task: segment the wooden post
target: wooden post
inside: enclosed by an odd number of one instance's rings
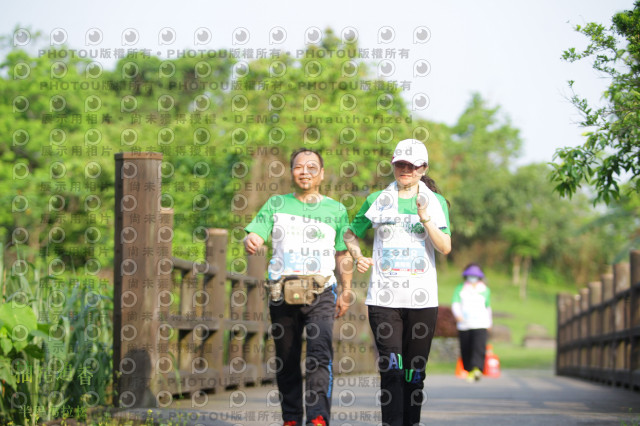
[[[600,336],[602,333],[601,310],[599,308],[602,303],[602,282],[597,281],[589,283],[589,309],[591,310],[590,317],[590,326],[591,336]]]
[[[580,294],[573,295],[572,314],[572,332],[573,342],[581,339],[580,321],[579,317],[581,310],[581,298]]]
[[[640,337],[637,332],[633,334],[632,330],[637,329],[640,325],[640,250],[633,250],[630,254],[630,282],[631,286],[630,305],[630,325],[629,329],[630,337],[630,360],[631,388],[640,388]]]
[[[258,281],[254,284],[247,287],[247,294],[246,311],[249,315],[248,321],[254,321],[256,328],[249,333],[245,341],[244,356],[249,370],[247,374],[249,381],[255,384],[259,384],[265,377],[265,337],[268,327],[267,304],[263,283],[265,279],[266,267],[267,263],[266,256],[266,250],[263,248],[255,254],[247,257],[248,263],[247,274]]]
[[[619,293],[629,288],[630,286],[630,264],[626,262],[620,262],[620,263],[613,265],[614,289],[615,293]]]
[[[193,371],[193,362],[196,357],[196,347],[198,342],[193,327],[197,326],[198,314],[194,301],[194,296],[198,288],[198,279],[196,271],[192,269],[188,271],[182,271],[182,282],[180,288],[180,317],[189,325],[189,329],[183,329],[179,330],[179,356],[178,354],[179,370],[184,373]]]
[[[580,321],[580,334],[581,340],[591,336],[591,332],[589,326],[589,300],[590,302],[589,288],[581,288],[580,291],[580,310],[581,314]]]
[[[580,302],[580,314],[578,323],[580,330],[580,338],[581,342],[579,351],[580,353],[580,375],[587,375],[586,368],[590,365],[589,354],[589,348],[585,345],[586,339],[590,336],[589,321],[589,288],[583,288],[579,290]]]
[[[114,247],[114,337],[113,345],[114,378],[118,391],[119,405],[123,407],[157,407],[158,382],[154,379],[157,375],[158,354],[157,350],[159,321],[158,316],[158,254],[156,248],[156,241],[159,218],[161,187],[160,168],[163,154],[151,152],[115,153],[115,214]],[[118,371],[121,375],[118,380]]]
[[[581,337],[579,316],[581,307],[580,298],[580,294],[575,294],[577,295],[573,295],[572,310],[572,338],[573,342],[579,341]],[[572,350],[572,366],[575,370],[580,367],[580,351],[579,346],[575,346]]]
[[[590,318],[589,316],[591,338],[594,337],[591,349],[590,358],[590,367],[593,368],[598,369],[598,375],[602,368],[603,358],[603,346],[599,338],[603,334],[601,317],[602,319],[602,282],[597,281],[589,283],[589,300]]]
[[[614,332],[615,313],[614,306],[615,302],[613,298],[614,293],[613,274],[604,274],[600,276],[603,286],[603,302],[604,306],[603,313],[603,332],[605,335],[609,335]],[[606,379],[605,379],[607,383],[613,383],[612,376],[610,373],[613,369],[615,364],[615,345],[613,341],[609,340],[604,346],[603,361],[603,367],[608,373]]]
[[[557,311],[556,316],[556,347],[555,374],[558,375],[562,373],[564,352],[563,350],[564,338],[565,307],[564,304],[565,294],[559,293],[556,297],[556,307]]]
[[[228,316],[226,286],[227,281],[226,272],[226,265],[228,234],[228,230],[210,228],[207,232],[205,255],[207,263],[217,268],[217,273],[213,275],[209,274],[205,275],[204,290],[209,297],[204,309],[205,317],[218,321],[218,327],[215,332],[211,332],[205,342],[204,357],[207,361],[210,371],[209,376],[214,377],[213,383],[216,384],[213,388],[217,391],[224,388],[222,377],[225,345],[224,334],[225,330],[223,326],[224,319]]]
[[[614,265],[613,270],[614,292],[614,297],[626,290],[629,289],[630,271],[629,265],[625,263],[621,263]],[[615,310],[614,319],[614,327],[615,331],[621,331],[625,329],[628,324],[627,320],[629,311],[627,301],[623,298],[617,298],[614,310]]]
[[[609,273],[601,275],[603,299],[604,306],[603,313],[603,330],[604,334],[610,334],[615,332],[615,301],[614,297],[615,293],[614,278],[613,274]],[[613,383],[613,377],[611,372],[615,367],[615,363],[616,343],[611,340],[604,345],[603,366],[608,372],[606,381]]]
[[[160,318],[162,322],[167,322],[169,319],[170,306],[173,305],[173,298],[171,294],[173,287],[173,283],[172,279],[173,275],[172,248],[173,236],[174,212],[172,208],[160,208],[160,217],[159,228],[157,232],[158,265],[159,303]]]
[[[601,276],[602,286],[602,300],[605,305],[603,313],[603,333],[606,334],[610,333],[614,331],[614,312],[612,299],[613,299],[614,292],[613,275],[611,274],[605,274]]]
[[[615,293],[614,286],[614,278],[613,274],[608,273],[601,275],[601,279],[603,283],[603,301],[606,302],[610,301],[613,297]]]
[[[630,254],[630,278],[631,288],[632,288],[630,301],[631,313],[631,321],[630,323],[632,327],[636,327],[640,326],[640,299],[639,301],[640,293],[640,250],[633,250]]]
[[[573,334],[573,306],[574,300],[573,295],[568,294],[566,298],[564,303],[565,307],[565,336],[566,338],[565,343],[572,343],[575,337]]]
[[[171,307],[174,303],[173,291],[173,271],[172,252],[174,213],[173,209],[160,207],[159,222],[156,238],[156,245],[158,257],[157,269],[158,279],[158,286],[157,299],[158,309],[157,313],[159,322],[157,352],[158,359],[156,380],[158,381],[158,388],[162,390],[162,398],[159,398],[159,403],[163,405],[170,402],[171,390],[167,382],[163,380],[162,375],[171,375],[179,367],[173,363],[170,353],[170,346],[177,335],[177,331],[169,323]]]
[[[622,294],[629,291],[630,283],[630,268],[628,263],[619,263],[613,266],[614,296],[615,300],[614,311],[614,330],[617,332],[623,332],[629,328],[630,324],[629,315],[630,317],[629,303],[629,299]],[[626,338],[617,338],[614,342],[614,353],[615,358],[614,369],[614,383],[619,384],[627,384],[631,376],[625,377],[625,371],[629,371],[630,363],[629,359],[631,346],[631,342]]]
[[[566,374],[566,370],[570,365],[570,352],[567,346],[572,342],[572,310],[573,296],[567,293],[558,294],[559,311],[558,316],[557,342],[558,354],[557,371],[561,371]]]
[[[246,298],[247,290],[245,283],[241,278],[237,280],[232,280],[231,297],[235,299],[241,299],[239,304],[235,302],[231,304],[230,309],[231,326],[229,328],[228,365],[225,370],[225,378],[228,382],[227,385],[240,385],[244,384],[245,375],[247,372],[247,364],[244,355],[245,340],[249,332],[244,320],[245,314],[246,300],[241,300]]]

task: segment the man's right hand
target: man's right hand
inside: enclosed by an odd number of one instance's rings
[[[255,254],[260,247],[264,244],[264,239],[257,234],[252,232],[247,235],[244,240],[244,245],[246,253],[251,255]]]
[[[363,256],[358,259],[357,260],[357,266],[356,264],[357,269],[360,273],[364,273],[368,270],[370,266],[373,266],[373,262],[374,263],[372,258],[368,258]]]

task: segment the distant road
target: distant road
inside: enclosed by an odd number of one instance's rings
[[[519,425],[572,425],[581,424],[604,425],[640,425],[640,393],[570,378],[557,377],[550,371],[526,370],[503,371],[501,378],[486,378],[476,383],[468,383],[451,375],[427,375],[426,384],[427,400],[422,411],[422,423],[429,425]],[[153,415],[156,424],[189,425],[216,425],[261,426],[282,425],[275,385],[227,391],[217,395],[208,395],[208,403],[204,396],[196,400],[196,406],[192,406],[191,400],[175,401],[171,408],[154,410]],[[342,376],[335,379],[331,425],[376,425],[380,423],[380,410],[376,403],[376,394],[379,385],[377,376]],[[137,410],[129,413],[144,414],[147,410]]]

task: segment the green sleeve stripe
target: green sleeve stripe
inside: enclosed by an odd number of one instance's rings
[[[272,203],[270,198],[262,207],[254,218],[250,224],[245,227],[245,231],[255,233],[261,237],[262,237],[265,242],[267,241],[272,231],[273,225],[273,212],[271,207]]]
[[[441,206],[444,213],[445,218],[447,226],[446,228],[440,228],[443,232],[451,236],[450,223],[448,207],[446,201],[446,200],[441,194],[435,193],[434,193],[436,197],[439,201]]]
[[[347,212],[346,214],[346,210],[341,216],[339,226],[336,230],[335,249],[337,251],[342,251],[347,250],[346,244],[344,242],[344,234],[349,227],[349,222]]]
[[[372,223],[365,215],[371,206],[375,201],[382,191],[378,191],[369,195],[365,200],[362,206],[354,218],[349,227],[349,228],[357,237],[362,238],[365,236],[367,230],[372,227]]]
[[[461,299],[460,294],[463,287],[463,284],[460,284],[455,288],[453,296],[452,303],[460,303],[461,301]]]

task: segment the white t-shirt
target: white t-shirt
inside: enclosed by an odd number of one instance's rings
[[[273,252],[273,264],[269,267],[282,275],[313,275],[332,276],[327,285],[337,283],[334,275],[336,251],[347,250],[342,236],[348,227],[348,217],[346,208],[340,203],[324,195],[319,203],[302,203],[292,194],[273,196],[268,200],[245,230],[259,235],[266,241],[271,237]]]
[[[359,237],[363,237],[367,229],[373,227],[375,231],[373,253],[374,264],[372,270],[365,304],[398,308],[422,308],[438,306],[437,281],[434,247],[417,214],[416,196],[410,199],[398,199],[396,181],[384,190],[371,194],[367,199],[349,227]],[[422,184],[420,192],[428,197],[427,212],[438,228],[450,235],[447,224],[448,212],[446,202],[442,202],[436,195]]]

